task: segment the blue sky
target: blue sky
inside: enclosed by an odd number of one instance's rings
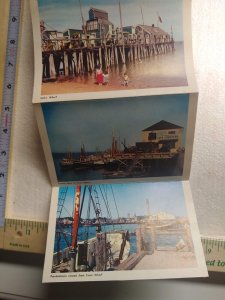
[[[158,12],[163,22],[159,26],[170,34],[171,30],[171,26],[173,26],[174,37],[176,41],[183,41],[182,10],[182,0],[121,0],[121,6],[123,22],[123,26],[142,24],[141,8],[142,8],[145,25],[150,25],[154,24],[157,26],[157,14]],[[38,0],[40,17],[42,19],[50,26],[60,31],[63,31],[69,28],[81,29],[82,22],[78,0]],[[94,7],[105,10],[109,13],[109,19],[115,26],[119,26],[120,23],[118,5],[118,0],[113,0],[109,1],[103,0],[81,0],[84,19],[87,20],[90,7]]]
[[[189,96],[186,94],[181,95],[169,95],[111,99],[107,100],[90,100],[81,101],[48,103],[42,104],[43,111],[49,139],[52,151],[56,153],[79,152],[82,145],[84,144],[87,152],[96,151],[96,149],[103,151],[111,147],[112,137],[112,133],[123,141],[125,137],[127,146],[135,145],[136,142],[141,142],[141,136],[142,130],[162,120],[164,120],[180,126],[184,128],[183,135],[183,146],[185,146],[186,130],[188,111]]]
[[[147,215],[147,209],[146,200],[148,199],[149,202],[150,214],[155,214],[162,212],[170,213],[176,216],[183,217],[187,216],[182,184],[182,182],[160,182],[156,183],[138,183],[103,185],[100,186],[103,191],[107,192],[107,197],[113,218],[117,218],[117,214],[111,190],[112,187],[120,217],[127,217],[129,213],[131,217],[135,215],[140,216]],[[75,187],[71,186],[68,189],[65,205],[66,209],[63,210],[62,217],[68,216],[68,210],[73,215],[73,204],[75,192]],[[99,185],[95,185],[98,192],[102,211],[102,216],[107,216],[105,206],[100,195]],[[87,205],[89,197],[89,193],[86,193],[83,210],[83,218],[87,218]],[[95,217],[95,215],[92,206],[91,213],[91,218]],[[84,189],[82,186],[82,193]]]

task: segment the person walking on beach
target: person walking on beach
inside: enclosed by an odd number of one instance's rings
[[[128,86],[128,82],[129,78],[127,73],[125,72],[123,76],[124,81],[123,84],[124,86]]]
[[[104,79],[102,70],[100,66],[98,66],[96,70],[96,80],[98,85],[102,85],[103,83],[103,81]]]

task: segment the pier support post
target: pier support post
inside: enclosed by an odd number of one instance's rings
[[[151,252],[154,252],[156,250],[157,246],[156,237],[156,233],[155,228],[152,228],[151,231],[151,245],[150,249],[151,247]]]
[[[71,256],[70,263],[70,272],[75,272],[76,270],[76,251],[75,249],[71,249],[70,252],[70,258]]]
[[[191,232],[190,230],[190,226],[187,224],[185,224],[185,238],[187,245],[189,251],[192,252],[194,251],[193,243],[192,238]]]
[[[142,241],[141,232],[141,228],[137,228],[136,231],[136,239],[137,253],[140,253],[142,250]]]

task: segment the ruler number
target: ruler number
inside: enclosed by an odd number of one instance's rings
[[[0,189],[4,188],[0,192],[0,227],[4,227],[5,216],[4,218],[6,197],[6,192],[8,173],[8,159],[10,139],[11,127],[11,112],[13,109],[14,96],[13,94],[14,90],[16,69],[17,51],[19,32],[19,28],[21,8],[21,0],[7,0],[10,2],[9,21],[8,34],[7,39],[6,60],[4,81],[2,109],[1,114],[2,115],[0,127],[0,169],[1,167],[0,176]]]

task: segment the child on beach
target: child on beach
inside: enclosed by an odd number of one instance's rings
[[[106,69],[105,73],[103,73],[103,84],[106,85],[109,83],[109,73]]]
[[[97,67],[96,74],[96,80],[98,85],[102,85],[103,84],[104,76],[103,78],[103,73],[100,67],[98,69]]]
[[[124,81],[123,84],[124,86],[128,86],[128,82],[129,78],[127,73],[125,72],[123,76]]]

